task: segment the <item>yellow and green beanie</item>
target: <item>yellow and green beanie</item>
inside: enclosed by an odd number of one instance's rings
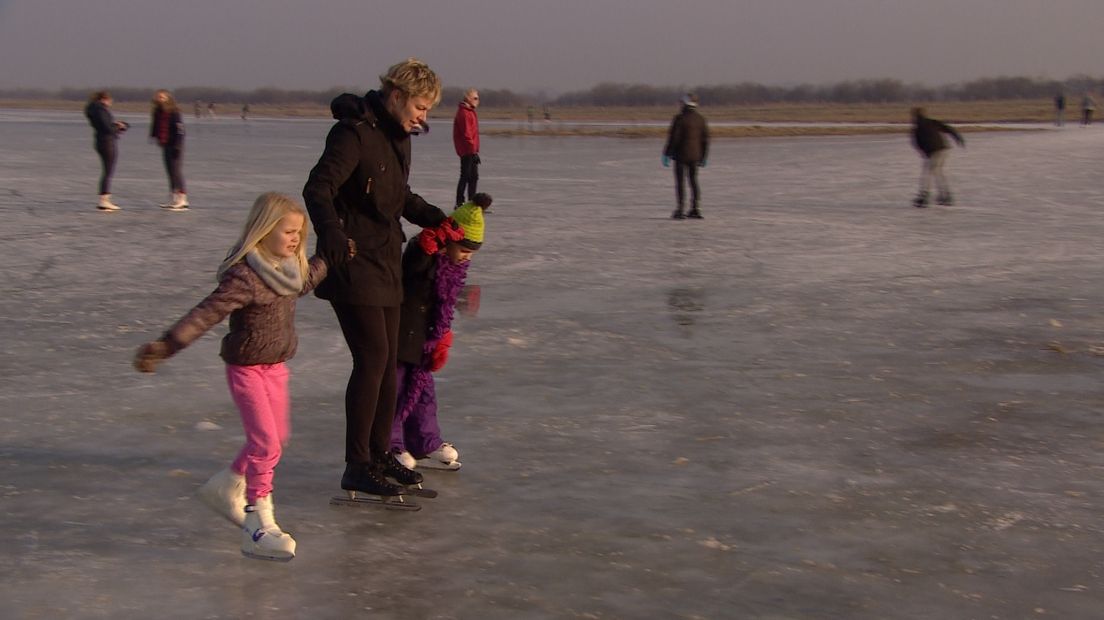
[[[483,209],[471,202],[466,202],[454,210],[451,216],[461,227],[464,232],[464,238],[459,243],[472,250],[481,248],[484,238],[484,222]]]

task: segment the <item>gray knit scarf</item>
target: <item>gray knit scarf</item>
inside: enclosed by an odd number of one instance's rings
[[[278,295],[297,295],[303,290],[303,276],[300,272],[298,259],[294,256],[283,259],[274,264],[262,256],[256,248],[255,248],[246,255],[246,261],[268,286],[274,290]]]

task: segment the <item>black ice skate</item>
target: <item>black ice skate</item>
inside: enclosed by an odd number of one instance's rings
[[[939,195],[938,200],[937,199],[939,205],[948,206],[952,206],[954,203],[953,199],[950,193],[944,193]]]
[[[688,214],[687,217],[693,219],[703,219],[701,212],[697,208],[693,208]]]
[[[928,200],[928,196],[927,192],[921,192],[916,197],[913,202],[914,207],[921,208],[927,207]]]
[[[436,491],[422,488],[423,476],[419,473],[405,466],[390,452],[386,452],[379,460],[378,466],[384,476],[394,480],[404,487],[404,492],[416,496],[428,498],[434,498],[438,495]]]
[[[686,219],[686,216],[681,208],[674,211],[671,217],[676,220],[681,220]]]
[[[333,496],[329,502],[333,505],[356,506],[365,505],[390,509],[416,511],[422,507],[404,499],[405,489],[386,480],[381,471],[369,464],[357,463],[347,463],[341,482],[342,489],[346,491],[346,496]]]

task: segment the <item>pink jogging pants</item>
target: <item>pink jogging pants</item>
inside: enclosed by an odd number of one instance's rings
[[[228,385],[233,399],[238,408],[245,434],[245,444],[231,466],[232,471],[246,476],[246,501],[251,504],[272,493],[274,470],[280,459],[283,447],[290,436],[290,401],[288,389],[289,370],[284,363],[241,366],[226,364]]]

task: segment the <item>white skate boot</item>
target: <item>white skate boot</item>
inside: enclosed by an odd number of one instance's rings
[[[405,450],[395,454],[396,459],[405,467],[408,469],[415,469],[417,465],[417,460],[412,456],[410,452]]]
[[[159,205],[163,208],[176,211],[187,210],[189,206],[186,194],[181,192],[173,192],[171,197],[169,203]]]
[[[458,459],[458,452],[451,443],[445,442],[439,448],[417,461],[418,467],[432,469],[457,470],[462,466]]]
[[[295,556],[296,542],[290,535],[282,531],[275,522],[272,495],[258,499],[255,505],[246,507],[241,550],[243,555],[254,558],[281,561],[289,561]]]
[[[240,475],[227,468],[217,473],[198,489],[197,494],[203,503],[238,527],[242,527],[245,521],[246,489],[246,481],[244,475]]]
[[[111,194],[100,194],[97,209],[105,211],[115,211],[120,209],[119,206],[111,202]]]

